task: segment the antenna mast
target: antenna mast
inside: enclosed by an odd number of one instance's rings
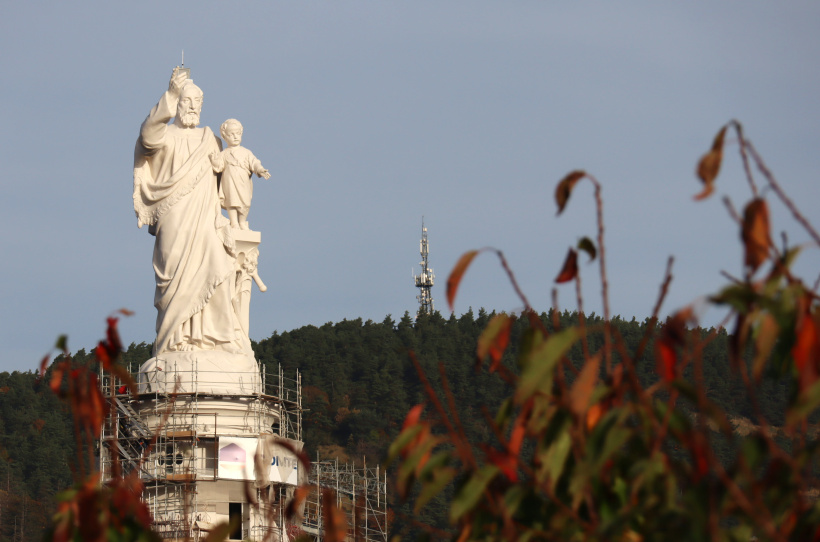
[[[419,315],[423,313],[430,314],[434,313],[434,306],[431,289],[434,284],[435,274],[428,264],[428,260],[429,246],[427,236],[427,229],[424,225],[424,221],[422,221],[422,236],[420,242],[420,252],[422,259],[420,263],[422,267],[421,274],[414,276],[415,286],[421,290],[417,298],[419,302],[419,308],[418,313]]]

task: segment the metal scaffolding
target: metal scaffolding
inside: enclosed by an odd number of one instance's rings
[[[132,395],[123,382],[107,373],[101,375],[100,382],[104,396],[109,399],[111,407],[100,434],[99,464],[102,480],[137,471],[144,485],[143,497],[153,517],[152,528],[164,539],[185,539],[198,540],[206,534],[216,514],[214,499],[199,503],[200,483],[219,481],[217,443],[220,436],[271,434],[301,443],[302,427],[301,376],[297,370],[296,378],[286,378],[280,366],[274,374],[263,369],[260,374],[250,375],[261,381],[254,394],[229,396],[199,391],[179,392],[158,388],[146,393],[144,385],[136,396]],[[248,508],[243,514],[255,516],[241,537],[256,540],[289,540],[280,527],[265,524],[266,518],[271,517],[268,510]],[[197,382],[202,376],[195,365],[188,375],[181,371],[170,370],[171,381]],[[217,405],[235,406],[235,414],[210,412]],[[266,501],[265,489],[252,488],[259,504]],[[134,382],[144,382],[139,373],[131,372]],[[212,375],[207,379],[213,384],[218,377]],[[229,376],[235,381],[238,375],[233,373]],[[272,425],[264,425],[271,420],[276,420]],[[228,505],[227,495],[222,504]]]
[[[230,434],[247,435],[271,434],[302,443],[302,423],[301,375],[297,372],[296,378],[286,378],[280,367],[276,373],[261,372],[261,384],[255,394],[227,396],[223,393],[187,392],[169,392],[161,387],[132,396],[120,380],[105,372],[100,379],[102,390],[112,407],[103,425],[99,447],[100,470],[103,480],[137,471],[144,485],[143,498],[152,515],[152,528],[164,539],[202,540],[223,516],[217,510],[237,504],[227,494],[215,496],[208,483],[220,481],[217,448],[219,438]],[[387,473],[378,466],[368,467],[316,459],[304,481],[312,488],[305,502],[302,520],[285,518],[285,505],[294,495],[294,486],[274,482],[267,488],[255,487],[252,482],[237,482],[245,496],[252,493],[256,504],[241,509],[242,530],[229,538],[286,542],[295,539],[298,534],[307,534],[319,542],[324,538],[322,491],[333,490],[336,504],[346,512],[349,540],[387,542]],[[170,368],[170,381],[197,382],[200,378],[214,384],[214,376],[203,375],[194,364],[191,375]],[[242,405],[235,415],[212,412],[214,404]],[[130,373],[136,382],[145,382],[139,373]],[[265,420],[276,420],[271,426],[264,426]],[[203,490],[209,492],[207,498],[202,497]]]
[[[367,468],[366,463],[361,467],[349,464],[339,464],[338,460],[316,460],[311,466],[309,477],[311,492],[306,499],[302,527],[303,532],[312,536],[318,542],[323,541],[324,517],[322,491],[331,490],[335,497],[335,505],[344,510],[347,519],[348,531],[347,539],[364,542],[386,542],[388,533],[387,516],[387,485],[386,472],[378,466]]]

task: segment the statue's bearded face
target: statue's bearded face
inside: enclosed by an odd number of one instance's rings
[[[196,88],[185,87],[181,92],[178,104],[177,115],[183,126],[190,128],[198,125],[200,121],[200,114],[202,106],[202,95]]]

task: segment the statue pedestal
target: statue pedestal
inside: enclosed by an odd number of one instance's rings
[[[259,253],[258,246],[261,241],[261,233],[249,230],[231,229],[236,248],[236,276],[232,304],[245,337],[249,337],[249,308],[251,293],[251,282],[255,280],[261,291],[267,290],[257,273],[257,266]]]
[[[139,393],[153,393],[170,394],[175,392],[189,394],[193,393],[219,395],[254,395],[262,392],[262,383],[258,363],[251,354],[200,350],[184,352],[164,352],[159,357],[151,358],[140,367],[138,383]]]
[[[238,266],[241,266],[240,259],[244,259],[248,253],[257,248],[261,241],[261,232],[249,230],[232,229],[231,232],[235,241],[236,247],[236,253]]]

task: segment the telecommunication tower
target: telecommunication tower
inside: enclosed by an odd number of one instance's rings
[[[427,234],[427,230],[422,220],[422,236],[420,242],[420,252],[422,259],[420,263],[422,267],[420,275],[414,275],[415,286],[421,290],[417,298],[419,305],[418,314],[426,313],[431,315],[434,311],[434,306],[431,289],[434,284],[435,275],[428,262],[429,247]]]

